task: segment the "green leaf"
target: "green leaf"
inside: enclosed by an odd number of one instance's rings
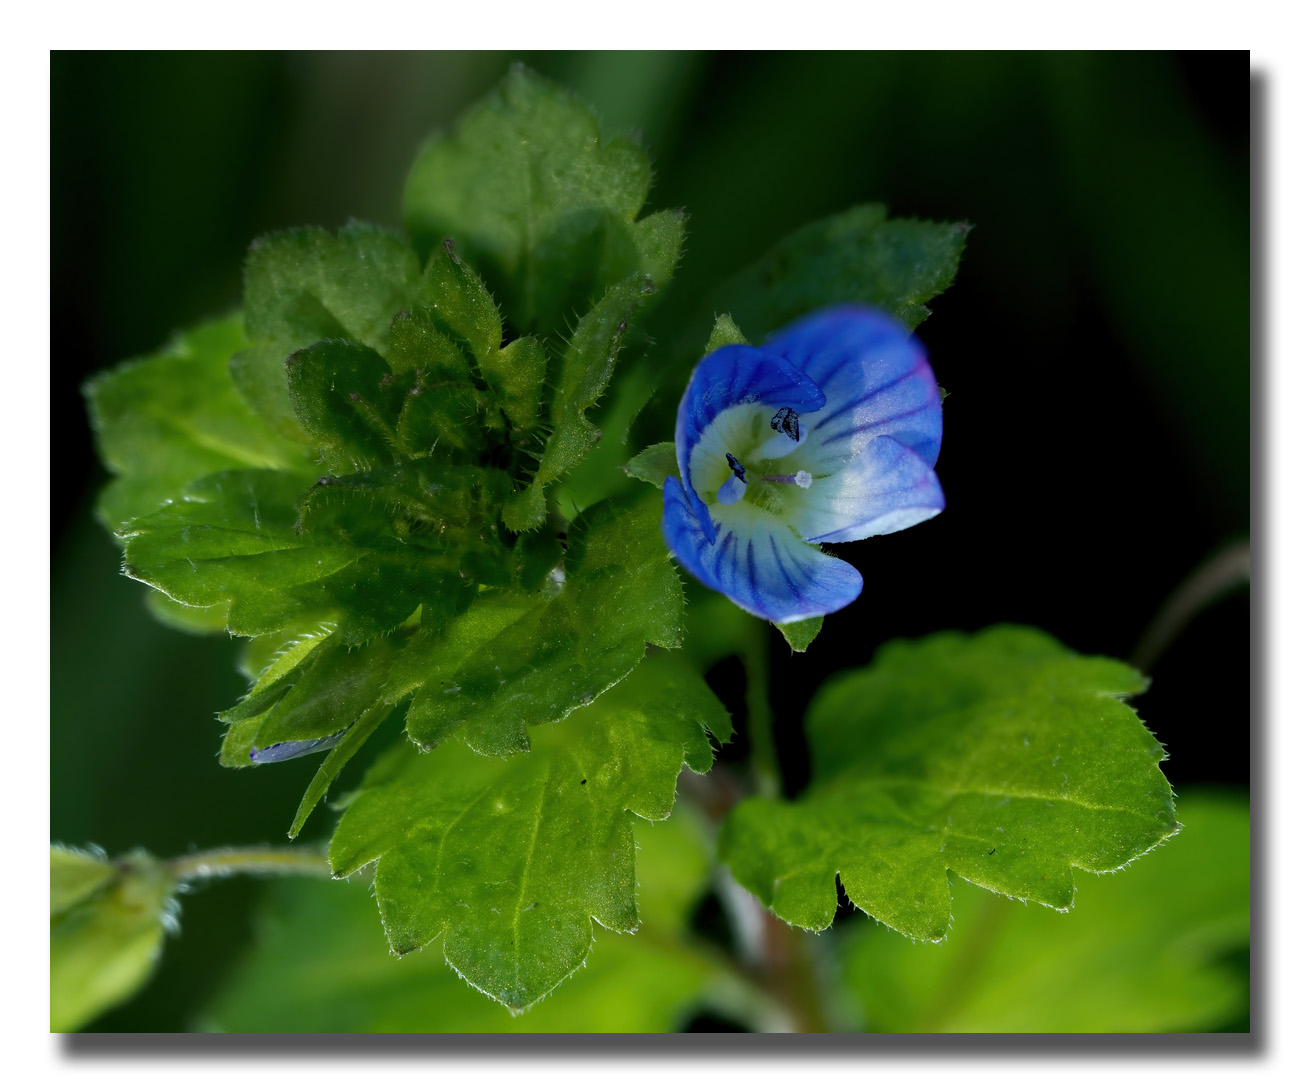
[[[419,746],[434,747],[459,732],[472,748],[486,755],[506,755],[528,749],[527,727],[557,720],[597,697],[631,671],[644,656],[647,642],[668,648],[680,645],[683,604],[681,584],[669,561],[660,526],[660,501],[647,492],[633,500],[610,501],[593,508],[573,535],[565,561],[563,585],[554,593],[485,595],[446,628],[420,632],[405,649],[393,672],[386,697],[394,703],[415,692],[407,717],[407,732]]]
[[[397,651],[389,637],[379,637],[352,651],[337,632],[313,644],[308,639],[279,658],[277,668],[284,667],[283,676],[263,678],[240,704],[219,717],[232,726],[222,747],[222,762],[229,766],[247,766],[252,748],[265,748],[282,742],[317,739],[333,735],[356,724],[379,700]],[[303,651],[300,661],[292,662]]]
[[[288,835],[292,840],[298,836],[310,815],[326,795],[333,781],[391,713],[391,705],[378,701],[371,704],[356,722],[352,724],[338,744],[329,751],[306,790],[293,819]]]
[[[524,430],[534,429],[540,420],[540,401],[547,374],[547,354],[541,342],[533,338],[521,338],[490,354],[485,361],[480,362],[480,370],[506,417],[513,424]]]
[[[800,801],[750,800],[736,807],[721,833],[720,852],[740,882],[789,923],[816,930],[829,926],[836,908],[836,874],[852,902],[883,923],[915,939],[940,941],[948,934],[951,912],[947,870],[990,890],[1064,910],[1074,903],[1074,868],[1097,872],[1117,870],[1177,832],[1172,792],[1159,767],[1165,751],[1120,697],[1142,691],[1142,677],[1121,662],[1075,655],[1045,634],[1029,628],[995,627],[972,637],[952,632],[882,647],[873,666],[837,676],[820,689],[809,710],[806,726],[812,752],[814,781]]]
[[[65,912],[92,895],[115,875],[113,866],[102,856],[53,844],[50,849],[50,915],[54,917]]]
[[[51,847],[51,950],[50,963],[51,1031],[77,1031],[103,1011],[130,997],[149,977],[160,953],[165,929],[172,918],[174,883],[159,862],[140,851],[112,864],[58,847]]]
[[[190,485],[183,501],[134,522],[126,542],[124,571],[186,605],[208,607],[230,602],[227,627],[238,635],[273,633],[296,621],[338,620],[343,640],[355,645],[393,629],[424,603],[441,612],[456,605],[466,567],[490,579],[503,575],[501,553],[483,530],[508,479],[499,472],[442,466],[421,460],[366,474],[312,481],[306,476],[270,471],[238,471],[211,475]]]
[[[502,346],[503,330],[499,309],[481,278],[460,259],[452,242],[448,240],[432,248],[421,280],[421,299],[428,307],[428,314],[437,326],[457,340],[465,343],[480,366],[488,365]]]
[[[754,264],[724,284],[713,308],[728,310],[738,324],[760,338],[794,319],[826,305],[853,301],[884,309],[913,329],[930,313],[924,304],[952,284],[970,226],[965,223],[943,223],[909,219],[888,219],[884,205],[868,204],[810,224],[786,236]]]
[[[343,340],[324,340],[290,355],[285,362],[290,399],[296,415],[315,446],[323,451],[322,464],[336,472],[366,471],[394,461],[397,445],[395,411],[385,403],[387,382],[393,377],[387,362],[373,349]]]
[[[678,476],[675,444],[670,441],[652,445],[641,452],[627,463],[624,469],[629,476],[652,484],[661,490],[667,478]]]
[[[346,875],[377,859],[375,890],[390,946],[401,955],[423,947],[441,935],[444,957],[471,984],[516,1012],[533,1004],[581,966],[592,944],[592,919],[608,929],[630,933],[637,925],[634,817],[660,821],[671,813],[677,776],[684,764],[699,773],[709,769],[713,753],[704,727],[723,738],[731,732],[725,712],[696,672],[670,655],[648,658],[627,680],[560,726],[537,729],[531,754],[502,761],[451,743],[426,756],[399,745],[373,768],[342,818],[329,849],[335,875]]]
[[[679,808],[667,822],[637,824],[636,876],[642,928],[632,937],[597,928],[587,964],[578,976],[524,1014],[514,1016],[467,985],[434,949],[394,959],[387,949],[368,885],[358,882],[293,881],[274,885],[246,954],[200,1018],[201,1029],[230,1032],[331,1033],[415,1032],[462,1033],[645,1033],[678,1030],[695,1010],[729,991],[730,980],[717,952],[691,939],[686,925],[692,905],[708,887],[709,865],[703,826],[689,809]]]
[[[435,136],[420,152],[407,181],[404,201],[406,222],[421,252],[435,252],[444,239],[453,238],[502,302],[520,332],[550,336],[564,331],[573,312],[582,311],[612,284],[632,276],[649,276],[663,286],[681,254],[685,216],[670,210],[636,221],[651,184],[651,169],[645,150],[625,139],[604,140],[594,114],[571,94],[517,64],[488,97],[465,115],[451,133]]]
[[[506,528],[515,533],[522,533],[537,529],[545,522],[547,513],[546,499],[540,482],[536,481],[513,494],[507,501],[502,510],[502,521]]]
[[[295,414],[284,372],[287,357],[323,339],[347,339],[387,355],[392,316],[409,306],[418,291],[420,264],[413,250],[395,233],[352,221],[335,235],[318,228],[302,228],[271,234],[254,241],[246,261],[244,281],[245,324],[251,347],[233,358],[230,369],[235,385],[252,408],[282,434],[306,443],[310,442]]]
[[[607,386],[625,334],[632,319],[655,289],[653,282],[645,277],[633,277],[611,287],[604,296],[579,322],[562,355],[559,380],[551,405],[553,428],[542,457],[537,476],[542,485],[556,480],[576,467],[600,438],[601,433],[586,416],[586,411],[595,405]]]
[[[797,653],[805,652],[820,632],[824,621],[822,615],[810,619],[785,624],[775,625],[781,633],[792,650]]]
[[[232,354],[246,346],[239,314],[203,324],[183,333],[156,355],[123,364],[88,381],[84,389],[103,462],[116,475],[101,495],[96,509],[103,524],[119,535],[127,522],[154,511],[179,496],[187,483],[204,474],[247,467],[296,469],[308,466],[307,449],[274,433],[250,410],[232,386],[227,365]]]
[[[749,345],[748,341],[735,322],[729,314],[725,313],[716,318],[714,326],[704,352],[705,356],[726,345]]]
[[[145,604],[151,615],[163,625],[188,634],[203,635],[226,631],[230,604],[222,603],[206,607],[187,606],[157,591],[150,591],[145,597]]]
[[[1176,844],[1159,848],[1122,876],[1102,876],[1086,884],[1086,904],[1068,916],[990,896],[960,879],[953,884],[955,923],[942,949],[922,949],[865,923],[848,926],[838,949],[856,1028],[913,1032],[1154,1032],[1210,1030],[1249,1017],[1249,968],[1232,962],[1248,953],[1250,937],[1250,822],[1248,804],[1237,796],[1194,792],[1180,794],[1179,815],[1185,826]]]

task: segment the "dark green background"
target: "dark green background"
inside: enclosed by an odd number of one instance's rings
[[[335,228],[352,216],[397,226],[403,176],[422,138],[460,113],[518,59],[571,87],[595,106],[610,132],[641,131],[656,163],[651,208],[684,206],[691,216],[685,261],[650,329],[668,343],[690,300],[798,224],[863,201],[887,201],[894,213],[974,222],[959,281],[920,330],[948,399],[940,473],[949,510],[925,527],[841,549],[865,574],[864,598],[832,619],[811,654],[793,659],[776,639],[771,682],[790,791],[807,775],[798,722],[810,692],[829,671],[865,662],[883,639],[1007,620],[1040,625],[1077,649],[1125,657],[1168,593],[1204,558],[1248,534],[1250,509],[1250,97],[1246,55],[1064,54],[58,54],[52,56],[52,289],[54,493],[51,839],[120,851],[139,844],[166,856],[189,848],[280,839],[315,763],[307,759],[264,771],[227,772],[215,763],[220,730],[212,715],[243,692],[230,641],[190,638],[152,623],[143,609],[144,588],[117,576],[116,545],[91,519],[91,499],[105,476],[96,464],[78,388],[89,372],[156,348],[174,329],[238,305],[242,252],[257,233],[303,223]],[[1171,753],[1172,782],[1248,783],[1249,599],[1242,590],[1198,617],[1153,669],[1154,687],[1136,706]],[[161,975],[139,999],[101,1019],[102,1028],[181,1030],[241,945],[257,885],[228,882],[185,900],[185,936],[168,944]],[[724,662],[711,677],[739,713],[737,665]]]

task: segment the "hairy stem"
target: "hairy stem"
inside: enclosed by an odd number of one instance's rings
[[[229,847],[177,857],[166,862],[167,871],[179,882],[185,883],[223,878],[235,875],[302,875],[327,877],[333,875],[327,860],[318,850],[260,847],[241,848]]]

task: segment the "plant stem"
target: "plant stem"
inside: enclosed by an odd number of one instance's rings
[[[1175,589],[1145,631],[1132,652],[1131,660],[1134,667],[1143,672],[1149,672],[1157,660],[1197,614],[1231,590],[1250,583],[1250,546],[1248,540],[1228,548],[1200,566]]]
[[[746,705],[751,753],[751,761],[757,794],[764,797],[779,797],[781,792],[781,776],[773,732],[774,720],[768,697],[768,676],[770,655],[769,630],[766,622],[754,619],[747,622],[747,631],[742,651],[742,660],[746,674]]]
[[[259,847],[241,848],[229,847],[177,857],[166,862],[167,871],[179,882],[184,883],[222,878],[237,875],[302,875],[327,877],[333,874],[325,856],[317,851],[301,849]]]

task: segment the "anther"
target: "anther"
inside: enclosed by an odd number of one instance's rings
[[[770,427],[783,433],[798,444],[800,438],[799,417],[792,407],[782,406],[770,420]]]

